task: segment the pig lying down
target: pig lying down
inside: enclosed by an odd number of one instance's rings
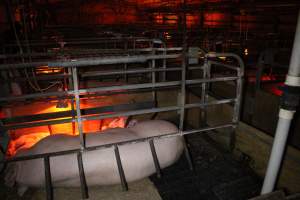
[[[125,141],[178,132],[178,130],[176,126],[168,122],[159,120],[153,120],[138,123],[130,128],[120,128],[108,129],[100,133],[92,133],[86,135],[86,146],[88,147]],[[88,186],[120,184],[120,179],[113,146],[110,148],[84,152],[82,156],[85,175]],[[148,142],[141,142],[139,143],[122,145],[118,147],[127,182],[131,182],[144,178],[156,172],[149,144]],[[43,158],[31,160],[10,163],[7,168],[5,181],[8,186],[14,186],[16,183],[20,195],[25,192],[28,187],[43,187],[45,183],[44,166]],[[50,162],[52,182],[54,187],[80,187],[79,173],[76,154],[69,154],[61,156],[50,157]],[[41,140],[32,147],[21,151],[17,152],[16,157],[74,149],[79,147],[79,140],[78,136],[73,136],[60,134],[49,136]],[[174,163],[180,156],[183,150],[183,139],[179,136],[166,138],[154,140],[155,147],[161,169]]]

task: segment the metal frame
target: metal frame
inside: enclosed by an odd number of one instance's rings
[[[52,62],[54,61],[41,62],[50,66],[71,67],[72,70],[73,90],[62,92],[57,92],[32,94],[15,97],[6,97],[0,98],[0,102],[20,99],[45,97],[53,95],[60,96],[70,96],[75,99],[76,109],[76,116],[73,115],[66,119],[45,121],[34,124],[41,125],[63,123],[76,121],[79,132],[80,144],[80,148],[71,150],[57,152],[10,158],[0,162],[6,163],[43,158],[44,159],[47,197],[48,200],[53,199],[53,195],[50,162],[51,157],[69,154],[77,154],[79,173],[83,200],[88,198],[88,190],[84,173],[84,168],[82,160],[82,153],[95,150],[113,147],[123,190],[127,190],[128,187],[121,160],[118,147],[122,145],[143,142],[149,142],[149,147],[151,151],[155,168],[158,176],[161,177],[161,171],[154,144],[154,141],[163,138],[178,136],[183,136],[189,134],[202,132],[230,127],[235,128],[239,120],[241,96],[242,92],[242,80],[244,72],[244,65],[240,57],[234,54],[205,54],[205,65],[198,67],[193,67],[189,68],[186,61],[189,56],[185,51],[182,53],[168,54],[163,50],[163,54],[157,55],[123,56],[88,58],[83,59]],[[121,142],[90,147],[85,147],[85,138],[82,129],[82,122],[86,120],[91,120],[108,118],[120,116],[126,116],[164,112],[169,111],[178,111],[180,116],[179,132]],[[165,87],[179,87],[181,96],[180,100],[176,106],[160,107],[158,108],[134,110],[114,113],[89,116],[82,116],[80,106],[80,95],[85,95],[90,93],[126,90],[125,93],[131,90],[148,89],[154,91]],[[79,89],[78,84],[78,75],[77,68],[89,65],[102,65],[116,63],[144,63],[149,61],[151,64],[151,68],[147,68],[135,70],[126,69],[119,71],[114,71],[99,73],[96,75],[140,73],[150,73],[152,76],[151,83],[133,84],[117,86],[111,86],[83,89]],[[185,109],[196,108],[205,108],[212,105],[219,105],[221,104],[234,104],[234,111],[232,121],[222,125],[210,127],[202,127],[198,129],[188,130],[184,130],[185,114]],[[210,102],[207,101],[208,83],[231,81],[236,81],[236,89],[237,93],[235,98],[218,100]],[[185,101],[186,95],[186,87],[195,84],[202,86],[203,94],[200,103],[187,104]],[[236,71],[237,76],[211,78],[210,73],[210,67],[213,63]],[[157,82],[155,72],[161,72],[165,73],[168,71],[181,71],[182,75],[180,81],[167,81]],[[165,61],[162,68],[155,68],[155,60],[168,60],[169,59],[182,59],[181,67],[168,68]],[[231,66],[222,64],[211,60],[220,56],[232,57],[237,60],[239,66]],[[30,62],[32,63],[6,64],[1,64],[0,69],[33,67],[41,65],[41,63]],[[187,70],[200,70],[204,71],[202,78],[198,79],[186,80],[186,74]],[[187,151],[186,156],[192,170],[191,159]],[[156,100],[156,94],[152,97]],[[186,143],[185,148],[187,149]]]

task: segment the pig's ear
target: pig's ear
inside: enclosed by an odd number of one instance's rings
[[[9,187],[13,187],[15,185],[17,174],[17,164],[15,163],[9,163],[6,168],[5,171],[5,176],[4,181],[5,179],[5,185]]]
[[[27,190],[28,190],[28,186],[20,185],[18,185],[17,188],[17,192],[20,197],[22,197]]]

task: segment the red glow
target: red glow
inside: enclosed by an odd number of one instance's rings
[[[219,26],[223,24],[222,22],[226,19],[227,16],[223,13],[219,13],[215,12],[213,13],[206,13],[204,16],[204,21],[206,22],[204,22],[206,26],[210,26],[214,27],[215,26]]]
[[[199,19],[199,16],[194,14],[195,15],[189,14],[187,15],[186,16],[186,24],[188,28],[190,28],[198,23]]]
[[[67,123],[63,124],[59,124],[19,129],[10,131],[10,141],[8,146],[7,155],[9,157],[14,156],[17,151],[24,149],[30,148],[39,141],[44,138],[52,134],[67,134],[75,136],[79,134],[77,128],[77,123]],[[56,102],[38,102],[27,105],[17,106],[6,109],[1,114],[7,117],[14,116],[22,116],[26,115],[47,113],[64,111],[71,110],[70,102],[67,108],[56,108]],[[83,121],[83,132],[86,133],[97,132],[105,130],[111,128],[124,128],[126,123],[127,117],[117,117],[100,120]],[[82,100],[81,108],[89,108],[98,106],[111,104],[113,102],[111,98],[106,97],[102,100],[96,99]]]
[[[279,87],[272,87],[271,90],[271,92],[277,96],[282,96],[283,91],[278,88]]]

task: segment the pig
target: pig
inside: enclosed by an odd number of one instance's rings
[[[140,122],[129,128],[118,128],[108,129],[102,132],[86,134],[86,146],[88,147],[125,141],[178,132],[177,127],[169,122],[161,120],[152,120],[148,121]],[[82,155],[84,170],[88,187],[89,186],[111,185],[120,183],[120,179],[113,147],[105,149],[101,149],[93,151],[84,151]],[[118,146],[122,163],[126,178],[128,182],[139,180],[149,176],[156,172],[149,144],[148,142],[141,142],[122,145]],[[20,161],[9,164],[6,171],[5,182],[8,186],[17,186],[19,195],[24,194],[28,187],[44,187],[45,181],[43,159],[33,159],[35,160]],[[80,187],[79,173],[76,154],[69,154],[55,157],[50,157],[50,164],[52,183],[53,187]],[[79,148],[79,136],[73,136],[62,134],[48,136],[41,140],[29,149],[24,149],[17,152],[16,157],[45,153],[55,152]],[[178,160],[183,150],[183,138],[180,136],[164,138],[154,140],[155,148],[161,169],[169,166]]]

